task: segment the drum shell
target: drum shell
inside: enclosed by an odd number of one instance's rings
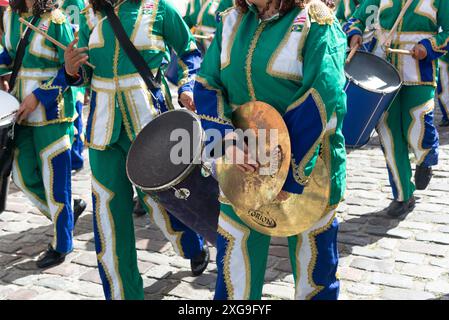
[[[13,158],[13,141],[10,135],[13,125],[9,125],[0,127],[0,214],[4,211],[6,207],[6,199],[8,194],[9,184],[9,177],[11,173],[12,162]]]
[[[219,192],[218,182],[212,176],[204,177],[201,172],[201,165],[195,165],[190,174],[182,181],[173,187],[178,190],[184,188],[190,190],[190,196],[185,200],[177,198],[173,188],[159,192],[144,190],[149,195],[170,213],[190,228],[202,236],[213,245],[216,245],[217,235],[218,221],[220,210],[220,204],[218,200]]]
[[[350,148],[360,148],[367,144],[373,131],[377,125],[383,114],[391,104],[396,96],[399,89],[391,93],[373,92],[358,86],[355,82],[350,79],[349,78],[346,89],[347,99],[347,111],[343,125],[343,134],[345,138],[346,146]]]

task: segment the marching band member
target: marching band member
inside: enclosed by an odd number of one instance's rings
[[[292,266],[294,273],[296,289],[295,299],[337,299],[339,290],[339,282],[336,276],[338,257],[336,237],[339,222],[335,219],[335,210],[343,195],[345,187],[345,170],[346,156],[341,124],[346,110],[346,96],[343,90],[345,81],[343,68],[347,46],[345,36],[332,11],[333,1],[326,1],[329,6],[319,0],[236,0],[236,6],[223,13],[215,37],[206,55],[195,84],[195,102],[205,130],[212,128],[220,130],[224,136],[225,129],[232,129],[232,112],[234,108],[250,101],[263,101],[275,107],[283,116],[289,130],[292,146],[293,158],[289,175],[279,198],[288,197],[290,193],[301,194],[313,169],[319,153],[323,155],[330,171],[331,196],[326,215],[310,229],[288,239]],[[222,203],[218,229],[217,256],[218,275],[215,294],[215,299],[260,299],[262,291],[270,241],[270,237],[257,232],[242,221],[236,214],[232,206]],[[246,163],[238,167],[243,171],[254,171],[255,167]],[[225,154],[238,153],[237,146],[230,146]]]
[[[339,4],[336,12],[336,16],[342,25],[346,24],[353,14],[358,7],[362,4],[364,0],[341,0]],[[361,49],[369,52],[372,50],[373,38],[373,30],[371,29],[365,31],[363,35],[363,45]]]
[[[337,19],[342,23],[347,21],[352,15],[363,0],[340,0],[339,4],[337,8],[336,15]]]
[[[186,13],[184,19],[188,26],[193,29],[193,33],[202,36],[211,36],[211,39],[199,39],[198,41],[205,51],[209,47],[217,26],[217,17],[219,13],[234,5],[234,0],[189,0]]]
[[[84,137],[83,130],[82,111],[84,103],[85,88],[72,88],[76,93],[76,102],[75,107],[77,116],[74,122],[75,131],[73,140],[71,156],[72,170],[76,172],[81,170],[84,166],[83,152],[84,148],[84,142],[83,144]],[[61,8],[65,11],[74,30],[74,32],[78,32],[79,28],[79,24],[81,12],[85,7],[85,3],[84,0],[63,0]]]
[[[35,32],[31,32],[18,75],[12,93],[21,103],[17,116],[17,123],[15,127],[15,154],[13,164],[13,181],[21,189],[43,214],[54,222],[54,237],[46,252],[37,262],[38,268],[46,268],[63,262],[66,255],[73,250],[73,231],[74,223],[86,207],[86,203],[77,198],[72,212],[71,177],[71,159],[70,155],[73,133],[74,105],[74,94],[66,82],[63,70],[59,70],[64,62],[64,52]],[[3,17],[4,26],[3,49],[0,55],[0,74],[9,74],[16,58],[18,44],[26,28],[19,21],[20,17],[33,22],[37,27],[63,44],[69,44],[73,39],[73,33],[67,20],[62,12],[55,8],[52,0],[12,0]]]
[[[106,299],[143,299],[144,295],[142,280],[138,270],[133,221],[133,189],[126,173],[126,158],[132,142],[143,127],[159,113],[172,108],[172,103],[164,87],[150,91],[116,38],[104,10],[107,0],[90,0],[91,8],[87,9],[82,17],[79,34],[79,48],[74,48],[73,42],[66,52],[66,75],[73,85],[91,84],[91,104],[86,129],[86,143],[89,148],[89,157],[92,174],[92,193],[94,208],[94,230],[99,270]],[[193,110],[193,81],[199,67],[200,55],[189,29],[176,9],[164,0],[128,0],[119,4],[115,10],[128,35],[152,70],[160,68],[167,46],[174,47],[184,66],[184,71],[179,88],[180,101],[186,106]],[[204,272],[209,260],[209,252],[203,239],[154,202],[151,197],[139,191],[139,195],[153,219],[167,238],[171,241],[176,252],[191,261],[192,272],[196,276]],[[88,58],[97,68],[80,67]],[[88,56],[84,53],[88,49]]]
[[[387,209],[387,214],[394,217],[401,216],[413,210],[415,203],[414,193],[415,189],[422,190],[426,189],[432,177],[432,166],[437,165],[438,161],[439,138],[434,123],[434,113],[436,78],[438,67],[438,58],[448,52],[449,34],[449,1],[432,0],[426,1],[414,0],[406,12],[392,39],[392,48],[399,49],[412,50],[412,55],[386,54],[383,44],[399,16],[404,4],[403,0],[365,0],[344,28],[350,40],[351,48],[360,44],[362,40],[361,36],[367,25],[372,18],[367,9],[368,6],[377,6],[378,10],[378,27],[376,31],[376,44],[373,53],[390,61],[400,72],[404,82],[403,86],[377,129],[386,161],[394,199]],[[411,181],[412,171],[409,155],[409,145],[412,149],[416,158],[415,184]],[[440,26],[443,32],[439,33]]]
[[[438,126],[445,127],[449,127],[449,68],[449,54],[447,54],[439,59],[440,71],[438,81],[438,100],[442,115],[442,119]]]

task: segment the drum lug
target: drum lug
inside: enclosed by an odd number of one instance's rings
[[[210,177],[213,173],[213,171],[212,164],[206,162],[202,164],[201,171],[201,175],[205,178],[206,178]]]
[[[172,187],[175,191],[174,193],[175,197],[181,200],[187,200],[190,196],[190,190],[189,190],[185,188],[175,189],[177,188]]]

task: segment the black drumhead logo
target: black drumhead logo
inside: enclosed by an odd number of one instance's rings
[[[266,213],[262,212],[258,210],[252,210],[248,211],[248,213],[255,222],[260,225],[264,227],[271,228],[276,228],[277,225],[275,220],[272,218]]]

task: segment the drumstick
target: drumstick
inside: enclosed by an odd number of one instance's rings
[[[49,41],[56,45],[58,47],[64,50],[64,51],[67,50],[67,47],[41,30],[22,18],[19,18],[19,21],[36,32],[40,34]],[[88,62],[84,63],[93,69],[95,69],[95,66]]]
[[[204,35],[199,35],[193,34],[193,37],[198,39],[202,39],[211,40],[213,37],[213,35],[208,35],[210,36]]]
[[[414,53],[410,50],[395,49],[387,48],[387,53],[400,54],[408,55],[412,55]]]
[[[359,48],[359,46],[354,46],[356,47],[352,48],[346,60],[346,64],[348,64],[352,59],[357,52],[357,51]]]
[[[396,31],[406,12],[411,5],[413,1],[414,0],[408,0],[407,2],[402,9],[391,30],[387,37],[385,43],[384,41],[384,46],[386,47],[390,47],[393,35]]]

